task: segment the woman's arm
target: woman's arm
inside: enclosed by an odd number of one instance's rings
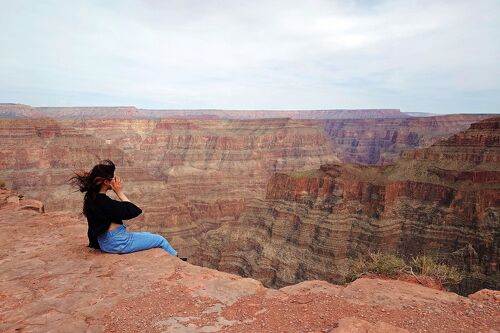
[[[120,199],[121,201],[114,200],[108,197],[109,199],[108,205],[110,214],[112,216],[116,219],[123,220],[131,219],[136,217],[142,213],[141,209],[130,201],[124,193],[123,190],[123,186],[121,177],[116,176],[111,182],[110,184],[113,190]]]
[[[108,197],[107,201],[105,205],[108,216],[113,220],[126,220],[134,218],[138,216],[142,213],[142,210],[137,206],[128,200],[120,201],[115,200]]]
[[[118,197],[119,197],[121,201],[125,201],[130,202],[130,201],[126,196],[123,191],[117,191],[119,192],[115,192]]]

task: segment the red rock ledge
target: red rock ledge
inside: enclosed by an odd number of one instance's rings
[[[264,288],[258,281],[192,265],[171,256],[159,249],[124,255],[107,254],[86,248],[86,223],[83,219],[65,212],[43,213],[43,203],[21,198],[12,191],[0,189],[0,332],[497,332],[500,328],[500,291],[483,290],[467,298],[401,281],[369,279],[360,279],[346,286],[339,286],[320,281],[310,281],[277,290]]]

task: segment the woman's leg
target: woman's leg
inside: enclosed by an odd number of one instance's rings
[[[98,242],[102,251],[110,253],[123,253],[123,251],[127,245],[130,237],[129,233],[126,231],[125,226],[120,226],[112,231],[108,231],[98,236]]]
[[[164,237],[160,235],[147,232],[128,232],[130,238],[125,248],[122,253],[126,253],[135,252],[148,249],[155,248],[162,248],[171,255],[176,256],[177,252]]]

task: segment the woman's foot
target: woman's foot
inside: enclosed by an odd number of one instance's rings
[[[178,255],[180,254],[177,254],[176,257],[184,261],[187,261],[187,257],[182,257]]]

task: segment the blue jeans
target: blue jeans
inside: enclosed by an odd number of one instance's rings
[[[155,248],[162,248],[170,254],[174,256],[178,253],[176,251],[163,236],[147,232],[128,232],[126,229],[126,225],[121,225],[111,231],[107,231],[98,236],[98,242],[102,251],[112,253],[128,253]]]

